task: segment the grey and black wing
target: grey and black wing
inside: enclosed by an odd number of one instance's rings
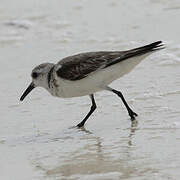
[[[56,66],[57,66],[56,72],[58,76],[64,79],[73,81],[82,79],[86,77],[92,73],[97,71],[98,70],[103,69],[116,64],[127,59],[145,54],[154,51],[161,49],[162,49],[162,45],[163,46],[161,41],[158,41],[147,45],[126,51],[110,51],[92,52],[79,54],[65,58],[59,62]]]
[[[56,72],[58,76],[64,79],[73,81],[82,79],[86,77],[92,73],[97,71],[98,70],[104,68],[107,64],[108,60],[112,58],[110,54],[112,53],[108,52],[90,52],[88,53],[84,53],[68,57],[60,61],[56,66],[60,68],[57,68]]]

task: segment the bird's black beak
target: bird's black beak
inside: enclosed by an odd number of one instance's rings
[[[24,99],[35,87],[33,83],[33,81],[28,87],[20,98],[20,101],[23,101]]]

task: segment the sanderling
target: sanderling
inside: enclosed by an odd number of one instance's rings
[[[131,119],[134,120],[137,115],[129,106],[121,92],[114,89],[108,86],[111,82],[121,77],[129,72],[147,56],[155,51],[163,48],[163,45],[161,41],[158,41],[151,44],[141,47],[125,51],[107,51],[91,52],[83,53],[67,57],[63,59],[56,64],[50,63],[44,63],[39,65],[33,69],[31,74],[32,78],[32,82],[20,98],[21,102],[35,87],[42,87],[46,89],[52,95],[58,97],[66,98],[83,96],[88,95],[90,96],[92,103],[90,110],[83,120],[76,126],[82,127],[93,112],[96,108],[96,104],[94,96],[94,92],[105,90],[110,91],[114,93],[120,97],[126,108]]]

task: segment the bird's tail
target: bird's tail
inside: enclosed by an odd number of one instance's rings
[[[125,51],[121,52],[120,53],[120,57],[115,59],[116,60],[109,62],[111,63],[108,63],[106,67],[107,67],[120,62],[130,58],[146,54],[147,53],[148,53],[162,49],[164,49],[164,44],[163,46],[162,41],[159,41],[152,43],[141,47]]]
[[[142,53],[143,53],[143,54],[150,51],[154,51],[162,49],[164,49],[164,44],[163,46],[162,41],[158,41],[153,43],[137,48],[131,50],[133,53],[133,51],[139,53],[137,52]]]
[[[124,59],[130,58],[131,57],[145,54],[149,52],[156,51],[164,48],[164,44],[163,46],[162,41],[159,41],[152,43],[141,47],[126,51],[125,56],[124,54]]]

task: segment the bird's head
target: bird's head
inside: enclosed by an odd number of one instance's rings
[[[46,89],[48,89],[48,84],[50,72],[54,66],[54,64],[50,63],[45,63],[41,64],[37,66],[33,69],[31,74],[32,80],[31,84],[28,87],[24,92],[20,99],[20,101],[23,101],[26,96],[36,87],[42,87]]]

